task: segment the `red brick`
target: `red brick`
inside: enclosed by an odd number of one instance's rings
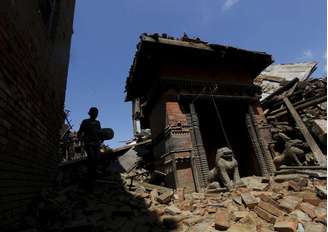
[[[274,200],[270,197],[266,195],[261,195],[259,196],[262,201],[269,203],[277,207],[278,209],[279,207],[279,202],[275,200]]]
[[[300,204],[299,208],[310,217],[312,218],[312,219],[316,217],[315,210],[315,206],[313,206],[313,205],[306,202],[304,202]]]
[[[303,202],[306,202],[311,204],[315,206],[318,206],[321,201],[319,198],[312,194],[307,195],[303,196]]]
[[[305,223],[304,227],[304,231],[307,232],[326,232],[326,230],[325,226],[319,223],[308,222],[306,223]]]
[[[245,204],[248,208],[253,208],[258,204],[258,200],[251,194],[246,192],[244,193],[242,193],[241,196],[242,199]]]
[[[278,201],[280,202],[279,206],[284,209],[288,212],[292,212],[298,205],[302,200],[302,198],[292,196],[288,196]]]
[[[322,208],[316,207],[314,210],[316,217],[317,218],[322,219],[326,219],[327,215],[327,210],[324,208]]]
[[[215,229],[220,230],[225,230],[229,228],[230,226],[230,224],[229,215],[227,211],[222,209],[218,209],[215,215]]]
[[[270,213],[275,216],[280,217],[278,216],[283,216],[285,213],[281,210],[275,206],[269,203],[262,201],[260,201],[258,205],[258,207]]]
[[[294,192],[299,192],[301,190],[301,186],[297,183],[294,181],[292,180],[288,182],[288,189],[291,190],[296,191]]]
[[[274,226],[275,231],[282,232],[296,232],[297,230],[298,224],[297,220],[288,219],[290,220],[280,221],[275,223]]]
[[[277,217],[264,210],[263,209],[258,207],[259,206],[255,206],[254,210],[257,215],[261,218],[270,223],[274,223],[275,222]]]

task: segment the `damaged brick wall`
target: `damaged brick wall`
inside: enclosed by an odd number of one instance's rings
[[[41,0],[19,1],[2,0],[0,4],[0,155],[0,228],[6,228],[9,223],[15,222],[26,209],[31,200],[48,184],[51,177],[55,172],[59,159],[57,152],[59,137],[59,130],[63,122],[63,112],[69,56],[75,0],[64,1],[60,0],[49,1]],[[45,7],[41,4],[53,3]]]

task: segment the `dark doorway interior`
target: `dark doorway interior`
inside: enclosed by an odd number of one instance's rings
[[[221,117],[224,129],[232,150],[239,164],[240,176],[260,175],[258,165],[246,124],[247,103],[239,100],[218,100],[216,101],[217,108]],[[225,138],[224,133],[212,100],[198,100],[195,104],[197,115],[198,113],[200,129],[207,158],[209,169],[214,168],[216,154],[216,150],[224,146],[229,147],[228,143]]]

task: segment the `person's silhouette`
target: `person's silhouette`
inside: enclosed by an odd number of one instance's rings
[[[99,153],[100,146],[101,142],[101,138],[99,138],[99,136],[101,128],[100,122],[96,119],[98,115],[98,109],[95,107],[91,107],[88,113],[90,117],[91,118],[83,120],[80,126],[80,128],[78,132],[78,138],[80,138],[84,143],[84,147],[87,154],[88,160],[88,169],[89,177],[91,178],[95,178],[96,176],[96,163]]]

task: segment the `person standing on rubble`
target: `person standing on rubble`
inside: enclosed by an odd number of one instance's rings
[[[96,119],[98,115],[98,109],[95,107],[91,107],[88,113],[90,117],[89,119],[84,119],[81,124],[77,135],[79,139],[81,139],[84,143],[84,148],[87,154],[88,160],[88,173],[90,178],[93,179],[96,177],[96,165],[97,159],[99,155],[101,142],[102,142],[100,137],[99,136],[100,130],[101,132],[101,127],[100,122]]]

